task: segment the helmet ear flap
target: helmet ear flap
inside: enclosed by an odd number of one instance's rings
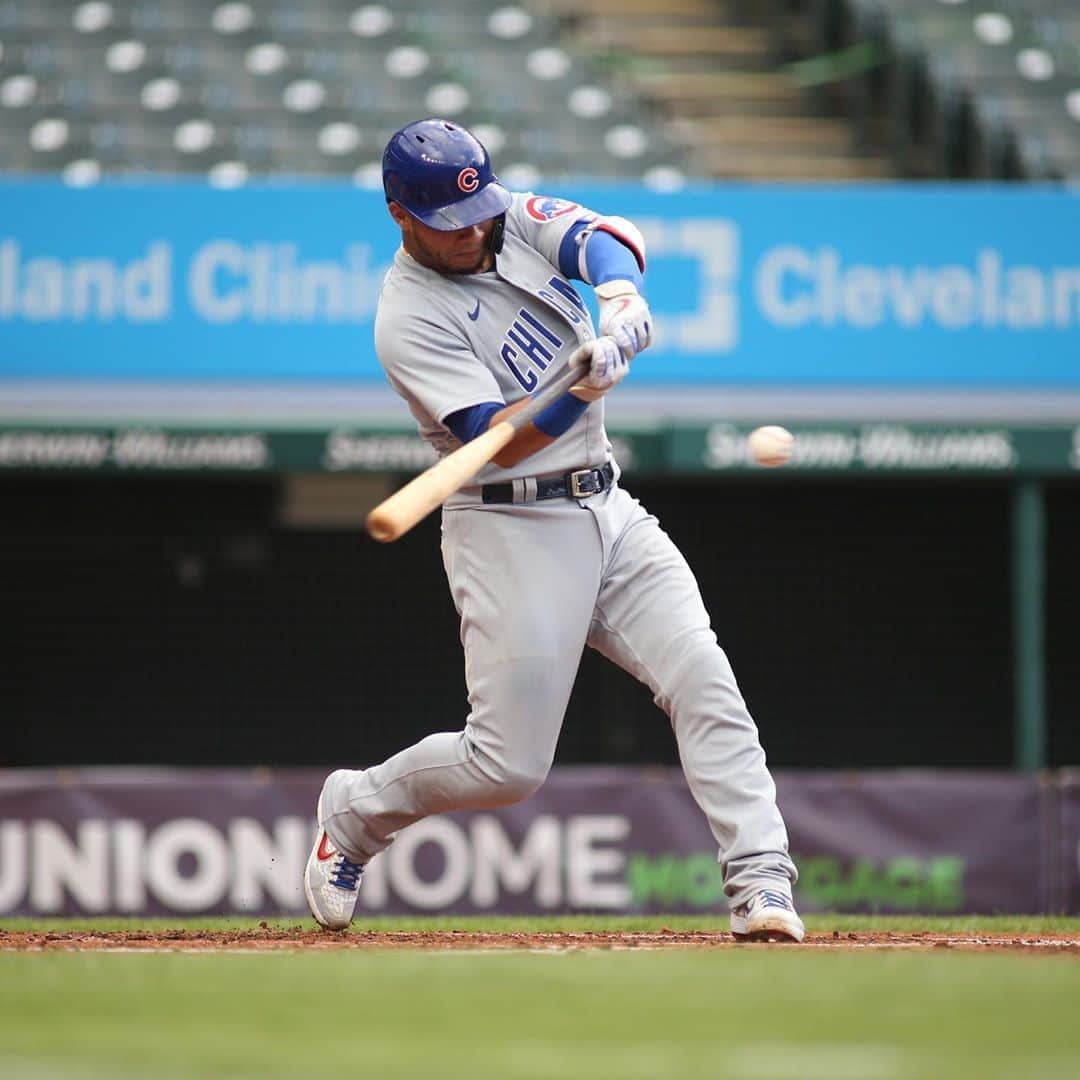
[[[504,238],[506,214],[504,212],[495,218],[488,245],[490,252],[495,255],[499,254],[502,250]]]

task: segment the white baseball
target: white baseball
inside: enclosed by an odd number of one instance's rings
[[[749,436],[748,446],[753,459],[761,466],[774,467],[783,465],[789,461],[792,455],[794,440],[793,434],[782,426],[769,425],[756,428]]]

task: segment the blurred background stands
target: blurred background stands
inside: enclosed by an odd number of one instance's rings
[[[0,0],[0,172],[60,173],[72,184],[92,183],[103,175],[202,173],[221,186],[241,185],[249,176],[350,177],[363,186],[379,186],[381,148],[394,129],[422,115],[441,115],[473,127],[490,148],[501,176],[514,188],[568,178],[639,181],[674,191],[687,179],[837,180],[906,177],[1072,180],[1080,177],[1080,7],[1075,0],[533,0],[523,5],[490,0],[401,0],[397,2],[239,0]]]
[[[471,126],[489,146],[505,179],[515,186],[530,186],[542,175],[640,179],[662,186],[680,178],[681,152],[665,131],[651,122],[641,104],[596,83],[584,60],[563,48],[559,20],[515,6],[474,0],[449,5],[408,0],[390,5],[322,0],[318,3],[104,0],[74,4],[48,0],[1,0],[0,5],[0,169],[9,172],[62,172],[71,183],[92,182],[103,173],[206,173],[221,185],[242,183],[248,175],[353,176],[360,185],[379,185],[381,148],[393,130],[420,116],[440,115]]]
[[[793,55],[828,58],[837,77],[830,81],[823,64],[820,72],[825,94],[840,103],[855,124],[862,144],[883,145],[900,176],[969,179],[1073,181],[1080,179],[1080,5],[1074,0],[772,0],[775,27],[802,27],[802,40],[783,42]]]

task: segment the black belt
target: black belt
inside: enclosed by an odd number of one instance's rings
[[[601,468],[588,468],[574,471],[561,476],[545,478],[538,477],[534,480],[536,491],[534,498],[539,500],[563,497],[579,498],[604,492],[614,482],[614,467],[609,463]],[[487,503],[513,503],[515,483],[509,482],[482,485],[482,502]]]

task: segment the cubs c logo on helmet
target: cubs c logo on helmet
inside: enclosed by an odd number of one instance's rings
[[[579,208],[579,204],[562,199],[546,196],[534,196],[526,201],[526,211],[530,217],[539,222],[547,222],[571,212]]]
[[[457,178],[457,185],[463,192],[470,193],[475,192],[479,184],[479,175],[477,169],[470,166],[461,170]]]

